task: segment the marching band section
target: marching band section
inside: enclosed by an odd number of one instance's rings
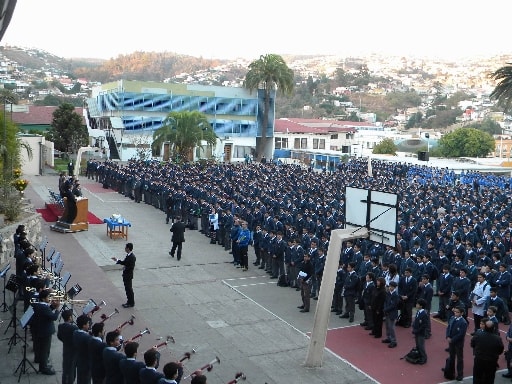
[[[108,305],[103,299],[80,299],[85,290],[78,284],[70,285],[71,273],[63,270],[64,262],[60,251],[49,245],[47,236],[37,245],[29,243],[24,225],[19,225],[14,235],[15,253],[15,272],[6,277],[11,269],[10,261],[0,268],[0,276],[4,281],[2,309],[12,315],[5,332],[11,330],[12,335],[9,339],[9,350],[19,343],[23,343],[23,357],[14,373],[21,379],[22,375],[32,372],[50,376],[56,375],[56,370],[51,364],[50,353],[54,334],[62,344],[62,384],[109,383],[133,383],[150,384],[179,383],[182,379],[196,384],[207,382],[204,373],[212,371],[215,365],[221,362],[218,356],[194,371],[188,369],[183,365],[196,354],[196,349],[184,352],[180,358],[165,361],[160,352],[176,342],[172,335],[159,336],[155,345],[141,353],[142,361],[137,360],[140,340],[152,331],[146,327],[127,339],[121,334],[128,333],[127,326],[136,326],[137,320],[133,313],[117,325],[109,326],[121,314],[118,308],[107,309]],[[246,379],[245,373],[237,372],[228,383],[233,384]],[[33,354],[29,352],[30,340]],[[161,366],[161,372],[157,370]]]

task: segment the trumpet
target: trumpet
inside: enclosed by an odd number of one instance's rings
[[[245,374],[241,372],[237,372],[235,375],[235,378],[227,383],[228,384],[235,384],[239,381],[242,380],[246,380],[246,376]]]
[[[187,379],[195,375],[195,372],[207,370],[209,372],[213,370],[213,365],[216,363],[220,364],[220,360],[218,356],[216,356],[214,360],[210,361],[210,362],[203,366],[199,369],[195,371],[191,374],[183,378],[183,379]]]
[[[135,316],[133,315],[131,315],[130,319],[126,321],[119,325],[116,329],[119,331],[125,326],[128,325],[132,325],[134,324]],[[148,332],[149,334],[149,331]]]
[[[112,313],[108,315],[104,314],[101,314],[101,323],[103,323],[107,320],[114,316],[114,315],[119,314],[119,311],[116,307]]]
[[[66,292],[57,290],[58,291],[53,291],[49,293],[49,295],[50,299],[54,298],[58,298],[59,299],[67,297],[67,296]]]
[[[180,358],[179,362],[181,363],[188,359],[189,361],[191,358],[192,354],[195,354],[196,352],[196,351],[193,347],[192,350],[189,352],[185,352],[181,358]]]
[[[88,303],[90,301],[88,300],[87,300],[67,299],[67,294],[66,297],[65,301],[70,304],[73,305],[84,305]]]
[[[124,343],[131,342],[141,337],[145,334],[150,334],[150,332],[149,328],[146,328],[140,332],[136,335],[129,339],[124,342]]]
[[[171,342],[171,343],[175,343],[175,339],[171,336],[167,336],[165,341],[158,344],[153,347],[154,348],[157,350],[162,347],[166,346],[167,345]]]

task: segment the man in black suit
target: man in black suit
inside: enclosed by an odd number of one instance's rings
[[[103,351],[108,345],[103,341],[104,331],[104,322],[96,323],[92,326],[92,336],[89,341],[88,347],[92,381],[93,384],[102,384],[105,379],[105,370],[103,362]]]
[[[30,324],[37,329],[35,336],[38,339],[36,344],[38,349],[39,363],[39,372],[46,375],[53,375],[56,373],[48,363],[50,353],[52,336],[55,332],[55,326],[54,321],[57,320],[59,313],[59,304],[55,302],[50,303],[49,296],[49,290],[44,289],[39,294],[39,302],[33,304],[34,314]]]
[[[105,384],[124,384],[123,377],[120,367],[120,362],[126,358],[122,353],[118,352],[118,348],[120,347],[120,334],[118,330],[115,330],[107,333],[106,338],[107,347],[104,348],[103,353],[103,362],[105,370]]]
[[[145,363],[136,360],[137,352],[139,345],[137,342],[126,342],[124,349],[126,355],[126,359],[124,359],[119,362],[119,366],[124,379],[124,384],[140,384],[139,373],[141,369],[145,368]]]
[[[484,332],[477,332],[471,340],[471,346],[474,351],[474,356],[473,377],[475,383],[494,383],[496,369],[499,357],[504,350],[504,346],[501,337],[495,334],[495,329],[493,321],[487,321],[485,324]]]
[[[91,380],[91,375],[89,359],[89,352],[88,347],[91,336],[89,334],[90,318],[86,315],[81,315],[75,320],[78,328],[73,335],[73,340],[74,358],[76,362],[77,371],[77,384],[90,384]]]
[[[158,361],[158,352],[153,347],[144,353],[144,359],[146,367],[140,370],[139,375],[140,380],[140,384],[156,384],[160,378],[164,378],[164,375],[156,370],[156,368]]]
[[[73,384],[76,376],[76,361],[74,360],[73,337],[74,331],[79,328],[73,323],[73,311],[69,309],[62,312],[62,318],[64,322],[58,325],[57,334],[58,339],[63,343],[63,350],[62,357],[63,355],[62,368],[62,384]]]
[[[412,322],[412,309],[415,303],[418,288],[418,284],[416,280],[412,275],[412,271],[410,268],[406,268],[404,274],[399,281],[398,291],[401,298],[401,325],[407,328],[411,326]]]
[[[175,221],[170,228],[170,232],[172,232],[172,239],[171,237],[172,244],[172,248],[169,254],[172,257],[174,257],[177,248],[177,258],[178,262],[181,258],[182,250],[182,245],[185,240],[185,225],[182,221],[180,216],[177,216]]]
[[[127,298],[127,302],[121,305],[126,308],[134,307],[134,295],[132,283],[135,264],[137,259],[133,253],[133,243],[127,243],[125,247],[126,256],[124,260],[117,259],[116,257],[111,258],[118,264],[123,265],[123,274],[122,272],[123,281]]]

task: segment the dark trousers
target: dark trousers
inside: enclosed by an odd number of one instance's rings
[[[489,361],[480,359],[476,357],[474,358],[473,375],[473,384],[490,384],[494,383],[497,364],[497,361],[493,360]]]
[[[182,249],[182,242],[173,242],[172,244],[171,255],[174,255],[176,250],[177,250],[177,260],[179,260],[181,259]]]
[[[345,296],[345,314],[348,314],[349,316],[349,320],[353,320],[354,319],[355,309],[355,296]]]
[[[373,325],[372,331],[375,337],[381,337],[382,335],[383,316],[383,312],[381,310],[380,312],[372,311]]]
[[[415,336],[415,340],[416,348],[418,351],[421,357],[422,361],[426,362],[427,360],[427,356],[425,348],[425,336],[416,334]]]
[[[127,304],[132,305],[134,305],[134,294],[132,284],[132,279],[130,278],[124,278],[123,281],[125,289],[125,291],[127,299]]]
[[[463,377],[463,370],[464,366],[463,355],[463,342],[458,343],[450,343],[449,346],[450,368],[450,371],[454,371],[456,367],[456,377]]]
[[[63,354],[62,369],[62,384],[71,384],[75,381],[76,375],[76,361],[75,361],[73,352],[72,352],[68,354]]]
[[[409,325],[409,327],[412,323],[412,309],[414,305],[414,303],[409,301],[410,300],[405,300],[407,301],[402,302],[401,312],[403,324],[405,325]]]
[[[302,280],[300,280],[301,282],[301,296],[304,308],[304,310],[308,310],[309,312],[310,306],[311,286],[312,285],[308,284]]]
[[[237,249],[239,255],[240,265],[243,268],[248,268],[248,246],[237,246],[238,250]],[[235,254],[234,250],[233,248],[233,254]]]
[[[474,332],[477,332],[480,328],[480,322],[483,317],[483,316],[473,313],[474,323]]]
[[[52,336],[50,335],[48,336],[42,337],[38,337],[37,347],[39,351],[38,355],[39,357],[39,371],[43,370],[48,369],[48,364],[51,346]]]

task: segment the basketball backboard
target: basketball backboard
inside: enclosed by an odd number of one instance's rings
[[[345,209],[346,227],[356,229],[362,227],[367,228],[369,233],[369,239],[376,242],[395,247],[396,243],[396,230],[397,216],[398,198],[396,194],[351,187],[347,187],[345,195],[346,199],[345,204]]]

